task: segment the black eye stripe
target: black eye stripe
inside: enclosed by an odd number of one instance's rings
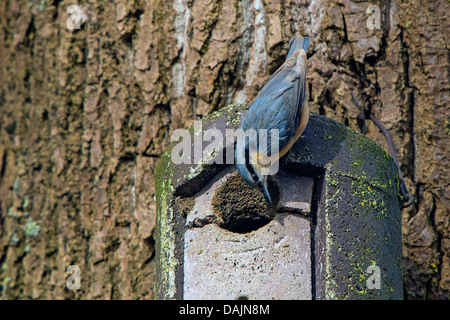
[[[248,149],[245,149],[245,163],[246,167],[252,178],[254,182],[258,184],[259,182],[260,184],[259,179],[255,172],[253,168],[250,164],[249,157],[249,153]]]
[[[252,166],[248,163],[246,163],[246,167],[250,174],[252,178],[255,182],[259,180],[258,177],[255,172]]]

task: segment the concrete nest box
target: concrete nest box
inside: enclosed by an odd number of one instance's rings
[[[226,129],[237,129],[246,109],[244,105],[231,105],[213,114],[187,130],[191,143],[190,155],[201,160],[175,164],[171,156],[177,144],[172,144],[158,163],[156,177],[157,216],[156,239],[156,298],[161,299],[402,299],[401,234],[399,187],[396,165],[390,156],[370,139],[326,117],[312,114],[302,138],[294,145],[280,171],[269,179],[269,191],[276,205],[269,205],[260,191],[249,186],[241,179],[234,165],[227,165],[233,158],[234,142],[228,138],[220,150],[208,148],[209,142],[202,139],[202,133],[210,129],[218,130],[226,138]]]

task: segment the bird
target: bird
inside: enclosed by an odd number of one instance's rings
[[[253,146],[249,137],[239,143],[239,137],[235,149],[235,164],[240,175],[250,186],[260,189],[268,202],[272,205],[272,200],[268,190],[268,165],[274,159],[278,160],[287,154],[296,141],[300,138],[309,120],[309,111],[307,103],[306,77],[307,67],[307,58],[306,54],[310,41],[309,37],[294,36],[290,41],[288,54],[285,61],[269,79],[261,89],[242,120],[240,126],[243,132],[252,129],[256,131],[256,137]],[[271,129],[278,129],[278,146],[274,155],[271,151]],[[262,139],[261,132],[267,132],[266,140]],[[260,142],[268,145],[260,147]]]

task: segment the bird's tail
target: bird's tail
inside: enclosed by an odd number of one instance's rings
[[[296,36],[292,38],[291,37],[289,51],[286,60],[288,60],[292,54],[301,49],[302,49],[306,52],[310,42],[310,38],[308,37],[306,37]]]

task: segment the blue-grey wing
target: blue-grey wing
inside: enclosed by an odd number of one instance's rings
[[[253,103],[244,119],[243,130],[252,129],[268,129],[268,151],[270,155],[271,140],[270,129],[278,129],[279,137],[279,151],[291,140],[299,124],[305,95],[306,71],[296,65],[296,59],[299,53],[296,53],[277,70],[261,90]]]

